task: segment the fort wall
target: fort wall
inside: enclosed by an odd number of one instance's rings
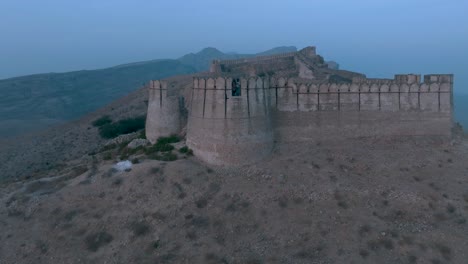
[[[302,83],[288,78],[239,78],[241,92],[239,96],[232,96],[232,78],[195,78],[189,112],[187,144],[204,160],[214,164],[239,164],[258,160],[270,153],[274,142],[282,143],[306,141],[334,141],[350,138],[384,136],[431,136],[450,137],[452,125],[452,77],[448,75],[425,75],[424,82],[420,84],[420,77],[413,75],[398,75],[393,79],[356,79],[351,83]]]
[[[233,96],[231,92],[232,88],[232,78],[202,79],[195,78],[193,86],[193,92],[190,105],[187,132],[187,145],[195,151],[197,156],[206,161],[213,164],[239,164],[257,161],[269,155],[273,147],[273,130],[271,125],[268,83],[263,83],[263,79],[254,78],[248,79],[239,79],[241,88],[240,96]]]
[[[278,95],[276,99],[277,104],[273,113],[272,119],[275,130],[275,140],[283,143],[297,141],[335,141],[350,138],[384,136],[436,136],[450,139],[453,122],[452,117],[452,77],[448,75],[431,75],[425,76],[425,83],[419,83],[419,77],[411,75],[405,76],[401,75],[392,80],[384,79],[376,79],[356,81],[350,84],[303,84],[281,79],[277,80],[278,85],[272,85]]]
[[[157,81],[151,81],[148,85],[149,95],[148,108],[145,131],[147,139],[152,143],[155,143],[159,137],[179,133],[181,129],[180,102],[179,95],[168,93],[167,82],[155,80]]]
[[[450,138],[453,123],[452,116],[453,103],[452,98],[453,75],[425,75],[422,83],[420,75],[410,75],[396,75],[394,79],[370,79],[359,77],[353,78],[351,83],[335,83],[305,82],[295,78],[254,77],[250,78],[194,78],[192,87],[185,96],[188,101],[187,145],[192,148],[198,157],[211,164],[240,164],[254,162],[262,159],[270,154],[274,145],[280,146],[285,143],[308,141],[335,142],[352,138],[369,137],[397,137],[424,136]],[[181,127],[180,104],[178,96],[168,94],[167,85],[164,81],[152,81],[149,86],[150,96],[146,131],[148,139],[154,143],[158,137],[180,132]]]

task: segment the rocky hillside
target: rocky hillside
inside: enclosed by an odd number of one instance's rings
[[[129,158],[135,162],[131,170],[117,172],[112,166],[118,158],[106,153],[97,154],[87,163],[77,164],[51,177],[0,185],[0,258],[3,263],[149,263],[341,263],[466,263],[468,243],[468,183],[466,175],[468,160],[468,145],[466,141],[458,145],[436,145],[432,142],[419,142],[370,139],[344,142],[335,146],[329,145],[301,144],[275,150],[275,155],[261,163],[230,169],[203,165],[193,158],[177,151],[178,161],[161,162],[138,152]]]
[[[207,70],[212,59],[225,59],[255,56],[256,54],[225,54],[213,48],[207,48],[197,53],[184,56],[176,60],[156,60],[126,64],[99,70],[79,71],[63,73],[48,73],[0,80],[0,132],[0,136],[14,136],[71,120],[93,111],[137,89],[149,80],[154,79],[159,79],[177,75],[186,74]],[[257,54],[262,55],[294,51],[296,47],[277,48]]]

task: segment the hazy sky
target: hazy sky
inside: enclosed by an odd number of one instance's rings
[[[299,48],[315,44],[319,53],[327,59],[339,62],[342,68],[362,72],[371,77],[390,77],[397,73],[455,73],[456,91],[468,93],[468,0],[311,0],[267,1],[241,0],[231,1],[209,0],[72,0],[0,0],[0,78],[36,73],[102,68],[124,63],[161,58],[176,58],[191,52],[197,52],[206,46],[215,47],[223,51],[233,51],[245,53],[258,52],[280,45],[293,45]]]

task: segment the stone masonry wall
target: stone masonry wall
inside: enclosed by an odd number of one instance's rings
[[[241,96],[231,96],[232,78],[210,79],[194,79],[194,86],[190,105],[187,132],[187,145],[194,150],[197,156],[211,164],[239,164],[258,161],[270,154],[273,147],[273,130],[271,125],[268,83],[264,83],[261,78],[241,79]]]
[[[148,88],[149,92],[148,108],[145,132],[147,138],[151,143],[155,143],[159,137],[179,133],[181,129],[180,110],[180,101],[179,96],[170,94],[168,96],[167,82],[163,81],[150,81]]]
[[[426,75],[422,83],[419,75],[396,75],[394,79],[376,79],[354,78],[352,83],[346,84],[324,83],[306,83],[296,82],[297,79],[275,78],[240,78],[240,96],[232,96],[232,78],[194,78],[188,104],[187,145],[203,160],[212,164],[240,164],[258,161],[270,154],[275,144],[306,141],[337,141],[352,138],[382,136],[402,137],[411,136],[433,136],[450,138],[452,126],[452,97],[453,75]],[[150,96],[147,125],[147,138],[154,143],[157,137],[179,132],[181,128],[179,102],[177,96],[167,96],[167,85],[163,82],[154,81],[150,85]]]

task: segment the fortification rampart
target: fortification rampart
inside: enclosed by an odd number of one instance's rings
[[[239,78],[240,90],[240,96],[231,96],[233,78],[194,78],[194,84],[190,115],[205,118],[245,118],[259,113],[255,107],[259,104],[267,104],[266,108],[281,111],[389,111],[415,111],[452,112],[452,80],[450,76],[444,75],[427,75],[423,83],[412,81],[411,75],[397,75],[395,79],[379,79],[353,80],[353,83],[306,83],[298,82],[294,79],[282,78]],[[233,107],[246,110],[243,112],[232,112]],[[417,81],[420,77],[414,76]],[[405,76],[410,80],[404,79]]]
[[[231,78],[204,79],[196,78],[194,80],[189,113],[187,132],[187,145],[196,151],[202,159],[214,164],[236,164],[259,160],[270,154],[273,147],[273,132],[270,115],[270,98],[268,84],[261,78],[239,79]],[[239,88],[233,94],[233,85]]]
[[[303,83],[289,78],[194,78],[190,104],[187,137],[187,143],[203,160],[216,164],[238,164],[258,160],[270,154],[274,140],[280,145],[286,142],[319,140],[324,141],[329,140],[333,141],[356,137],[385,136],[421,136],[425,135],[449,137],[452,124],[452,77],[448,75],[427,75],[423,83],[419,83],[420,77],[411,75],[398,75],[393,79],[379,79],[355,80],[351,84],[323,83]]]
[[[146,131],[149,140],[154,143],[158,137],[180,132],[186,117],[184,110],[188,110],[186,143],[200,159],[212,164],[239,164],[255,162],[268,156],[275,146],[280,150],[290,143],[297,143],[318,141],[338,143],[352,138],[369,137],[398,137],[427,136],[447,139],[451,138],[453,101],[452,94],[453,76],[436,74],[422,76],[413,74],[398,74],[392,79],[369,79],[363,74],[347,71],[329,69],[321,56],[317,55],[314,47],[308,47],[300,51],[276,55],[224,61],[214,61],[207,77],[194,77],[192,86],[185,89],[182,95],[171,94],[165,81],[152,81],[149,85],[150,96]],[[181,103],[180,97],[185,98],[185,103]]]
[[[181,111],[179,96],[171,93],[168,89],[167,82],[165,81],[157,81],[150,81],[147,86],[149,93],[148,109],[145,132],[147,138],[150,142],[155,143],[159,137],[179,133],[181,129],[181,119],[180,115]]]

